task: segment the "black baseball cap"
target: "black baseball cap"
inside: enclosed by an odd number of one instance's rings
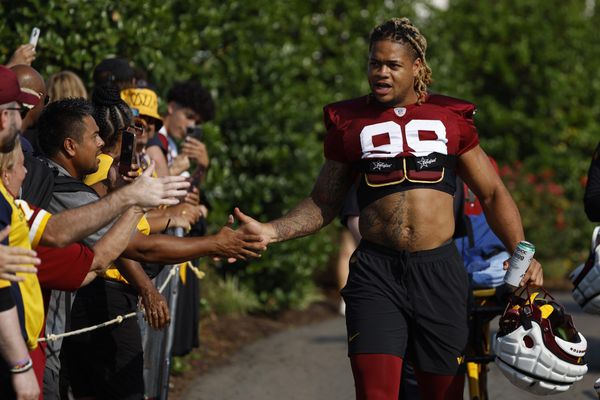
[[[131,81],[134,77],[134,70],[129,61],[124,58],[108,58],[100,62],[94,69],[93,78],[95,84],[97,85],[108,82],[120,82]]]

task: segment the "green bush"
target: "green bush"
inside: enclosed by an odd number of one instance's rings
[[[583,260],[588,249],[592,225],[586,219],[582,205],[583,192],[582,179],[586,174],[593,151],[600,137],[600,125],[598,120],[600,79],[597,70],[600,55],[598,23],[599,14],[586,7],[586,2],[571,0],[560,2],[540,2],[535,0],[479,2],[464,0],[452,0],[449,9],[434,11],[425,32],[432,41],[430,57],[435,80],[434,89],[473,101],[480,107],[476,119],[483,147],[502,165],[510,166],[515,172],[507,183],[521,210],[526,237],[536,244],[538,256],[546,267],[546,274],[562,276]],[[539,181],[534,184],[529,181],[532,176]]]
[[[238,278],[233,276],[221,277],[212,269],[208,269],[205,277],[202,282],[202,309],[207,312],[219,315],[243,314],[260,309],[260,304],[256,295],[246,287],[241,285]]]
[[[573,202],[568,197],[564,185],[556,180],[556,173],[551,167],[538,172],[528,172],[521,161],[510,165],[504,165],[500,170],[500,174],[509,190],[513,195],[521,213],[528,240],[536,245],[536,257],[543,262],[545,276],[553,278],[565,277],[567,273],[583,261],[587,256],[589,240],[585,240],[591,233],[591,227],[582,212],[580,202]],[[589,225],[590,229],[586,230]]]

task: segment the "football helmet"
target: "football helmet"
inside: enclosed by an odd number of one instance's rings
[[[600,232],[600,225],[593,230],[590,255],[585,263],[580,265],[570,273],[569,278],[573,284],[572,295],[575,300],[586,313],[595,314],[600,314],[600,247],[598,243]]]
[[[587,341],[576,329],[570,315],[566,314],[563,306],[559,304],[546,291],[531,293],[526,286],[511,294],[508,305],[500,320],[500,327],[493,342],[496,356],[495,362],[502,372],[513,384],[522,389],[538,395],[554,394],[568,390],[573,383],[582,379],[587,370],[584,358],[587,348]]]

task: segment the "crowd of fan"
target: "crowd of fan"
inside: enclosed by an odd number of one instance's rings
[[[5,66],[0,66],[0,262],[0,354],[4,361],[0,368],[0,399],[66,398],[141,399],[144,394],[142,342],[138,322],[134,317],[116,325],[57,340],[38,341],[42,338],[99,324],[142,307],[147,325],[155,329],[164,329],[172,319],[176,325],[173,354],[184,354],[197,344],[197,289],[194,279],[182,279],[179,300],[186,315],[180,318],[170,315],[167,303],[152,281],[165,265],[188,262],[206,256],[234,259],[255,257],[266,248],[263,238],[231,229],[232,217],[216,235],[207,235],[204,221],[210,208],[201,189],[210,161],[200,125],[214,118],[215,107],[209,92],[196,81],[177,82],[165,97],[166,114],[159,114],[157,89],[150,84],[142,71],[123,58],[108,58],[97,65],[93,72],[93,90],[89,99],[81,78],[67,70],[44,78],[31,65],[36,53],[30,44],[18,48]],[[185,231],[185,236],[171,234],[172,227]]]

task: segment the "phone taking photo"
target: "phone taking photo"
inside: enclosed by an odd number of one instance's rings
[[[131,166],[134,156],[136,145],[136,134],[128,129],[122,133],[122,138],[121,151],[119,159],[119,174],[126,176],[131,170]]]
[[[186,130],[186,136],[190,136],[200,141],[203,141],[203,131],[201,126],[195,126],[193,127],[187,127]]]
[[[34,49],[36,48],[38,41],[40,33],[40,29],[36,27],[34,27],[31,32],[30,38],[29,40],[29,44],[33,45]]]

